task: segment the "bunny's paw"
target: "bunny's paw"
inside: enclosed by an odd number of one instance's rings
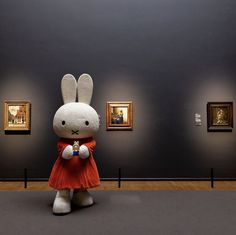
[[[69,160],[73,157],[73,147],[70,145],[68,145],[64,150],[62,154],[62,158]]]
[[[80,146],[79,154],[80,158],[84,159],[88,158],[90,154],[88,149],[85,145],[81,145],[83,146]]]

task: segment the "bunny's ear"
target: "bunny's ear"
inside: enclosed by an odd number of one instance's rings
[[[67,74],[63,76],[61,83],[61,87],[62,95],[64,103],[64,104],[77,101],[76,100],[76,96],[77,84],[76,80],[74,76],[70,74]]]
[[[90,104],[93,92],[93,81],[89,74],[83,74],[79,77],[78,82],[78,101],[83,103]]]

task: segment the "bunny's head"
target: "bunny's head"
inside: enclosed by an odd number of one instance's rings
[[[67,73],[62,79],[61,83],[62,97],[63,97],[64,105],[59,108],[55,114],[53,122],[53,127],[55,132],[59,137],[73,139],[85,138],[92,137],[96,132],[99,128],[99,117],[96,111],[90,106],[90,102],[92,97],[93,89],[93,82],[91,77],[87,74],[82,74],[79,78],[77,82],[73,75]],[[77,92],[78,90],[78,102],[76,102]]]

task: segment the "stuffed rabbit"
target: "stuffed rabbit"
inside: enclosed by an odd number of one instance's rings
[[[93,137],[99,128],[99,117],[96,111],[89,105],[92,97],[93,89],[93,82],[91,77],[87,74],[82,74],[77,81],[72,74],[66,74],[61,81],[61,87],[64,105],[59,108],[55,114],[53,122],[53,127],[55,132],[60,138],[57,146],[58,150],[58,158],[53,167],[49,180],[49,185],[58,191],[53,205],[53,214],[65,214],[71,212],[71,205],[70,190],[73,190],[72,202],[79,206],[89,206],[93,204],[93,199],[86,189],[95,187],[100,184],[99,176],[96,164],[93,157],[93,153],[96,143]],[[78,102],[76,102],[77,91],[78,89]]]

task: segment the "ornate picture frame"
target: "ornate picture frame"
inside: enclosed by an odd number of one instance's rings
[[[233,102],[208,102],[207,105],[207,121],[208,131],[211,132],[215,132],[219,131],[224,132],[231,132],[233,128]]]
[[[31,103],[28,101],[5,101],[4,104],[4,130],[7,131],[30,131],[31,123]]]
[[[133,105],[132,101],[125,101],[127,102],[121,101],[108,101],[106,105],[106,126],[107,130],[132,130],[133,128]]]

